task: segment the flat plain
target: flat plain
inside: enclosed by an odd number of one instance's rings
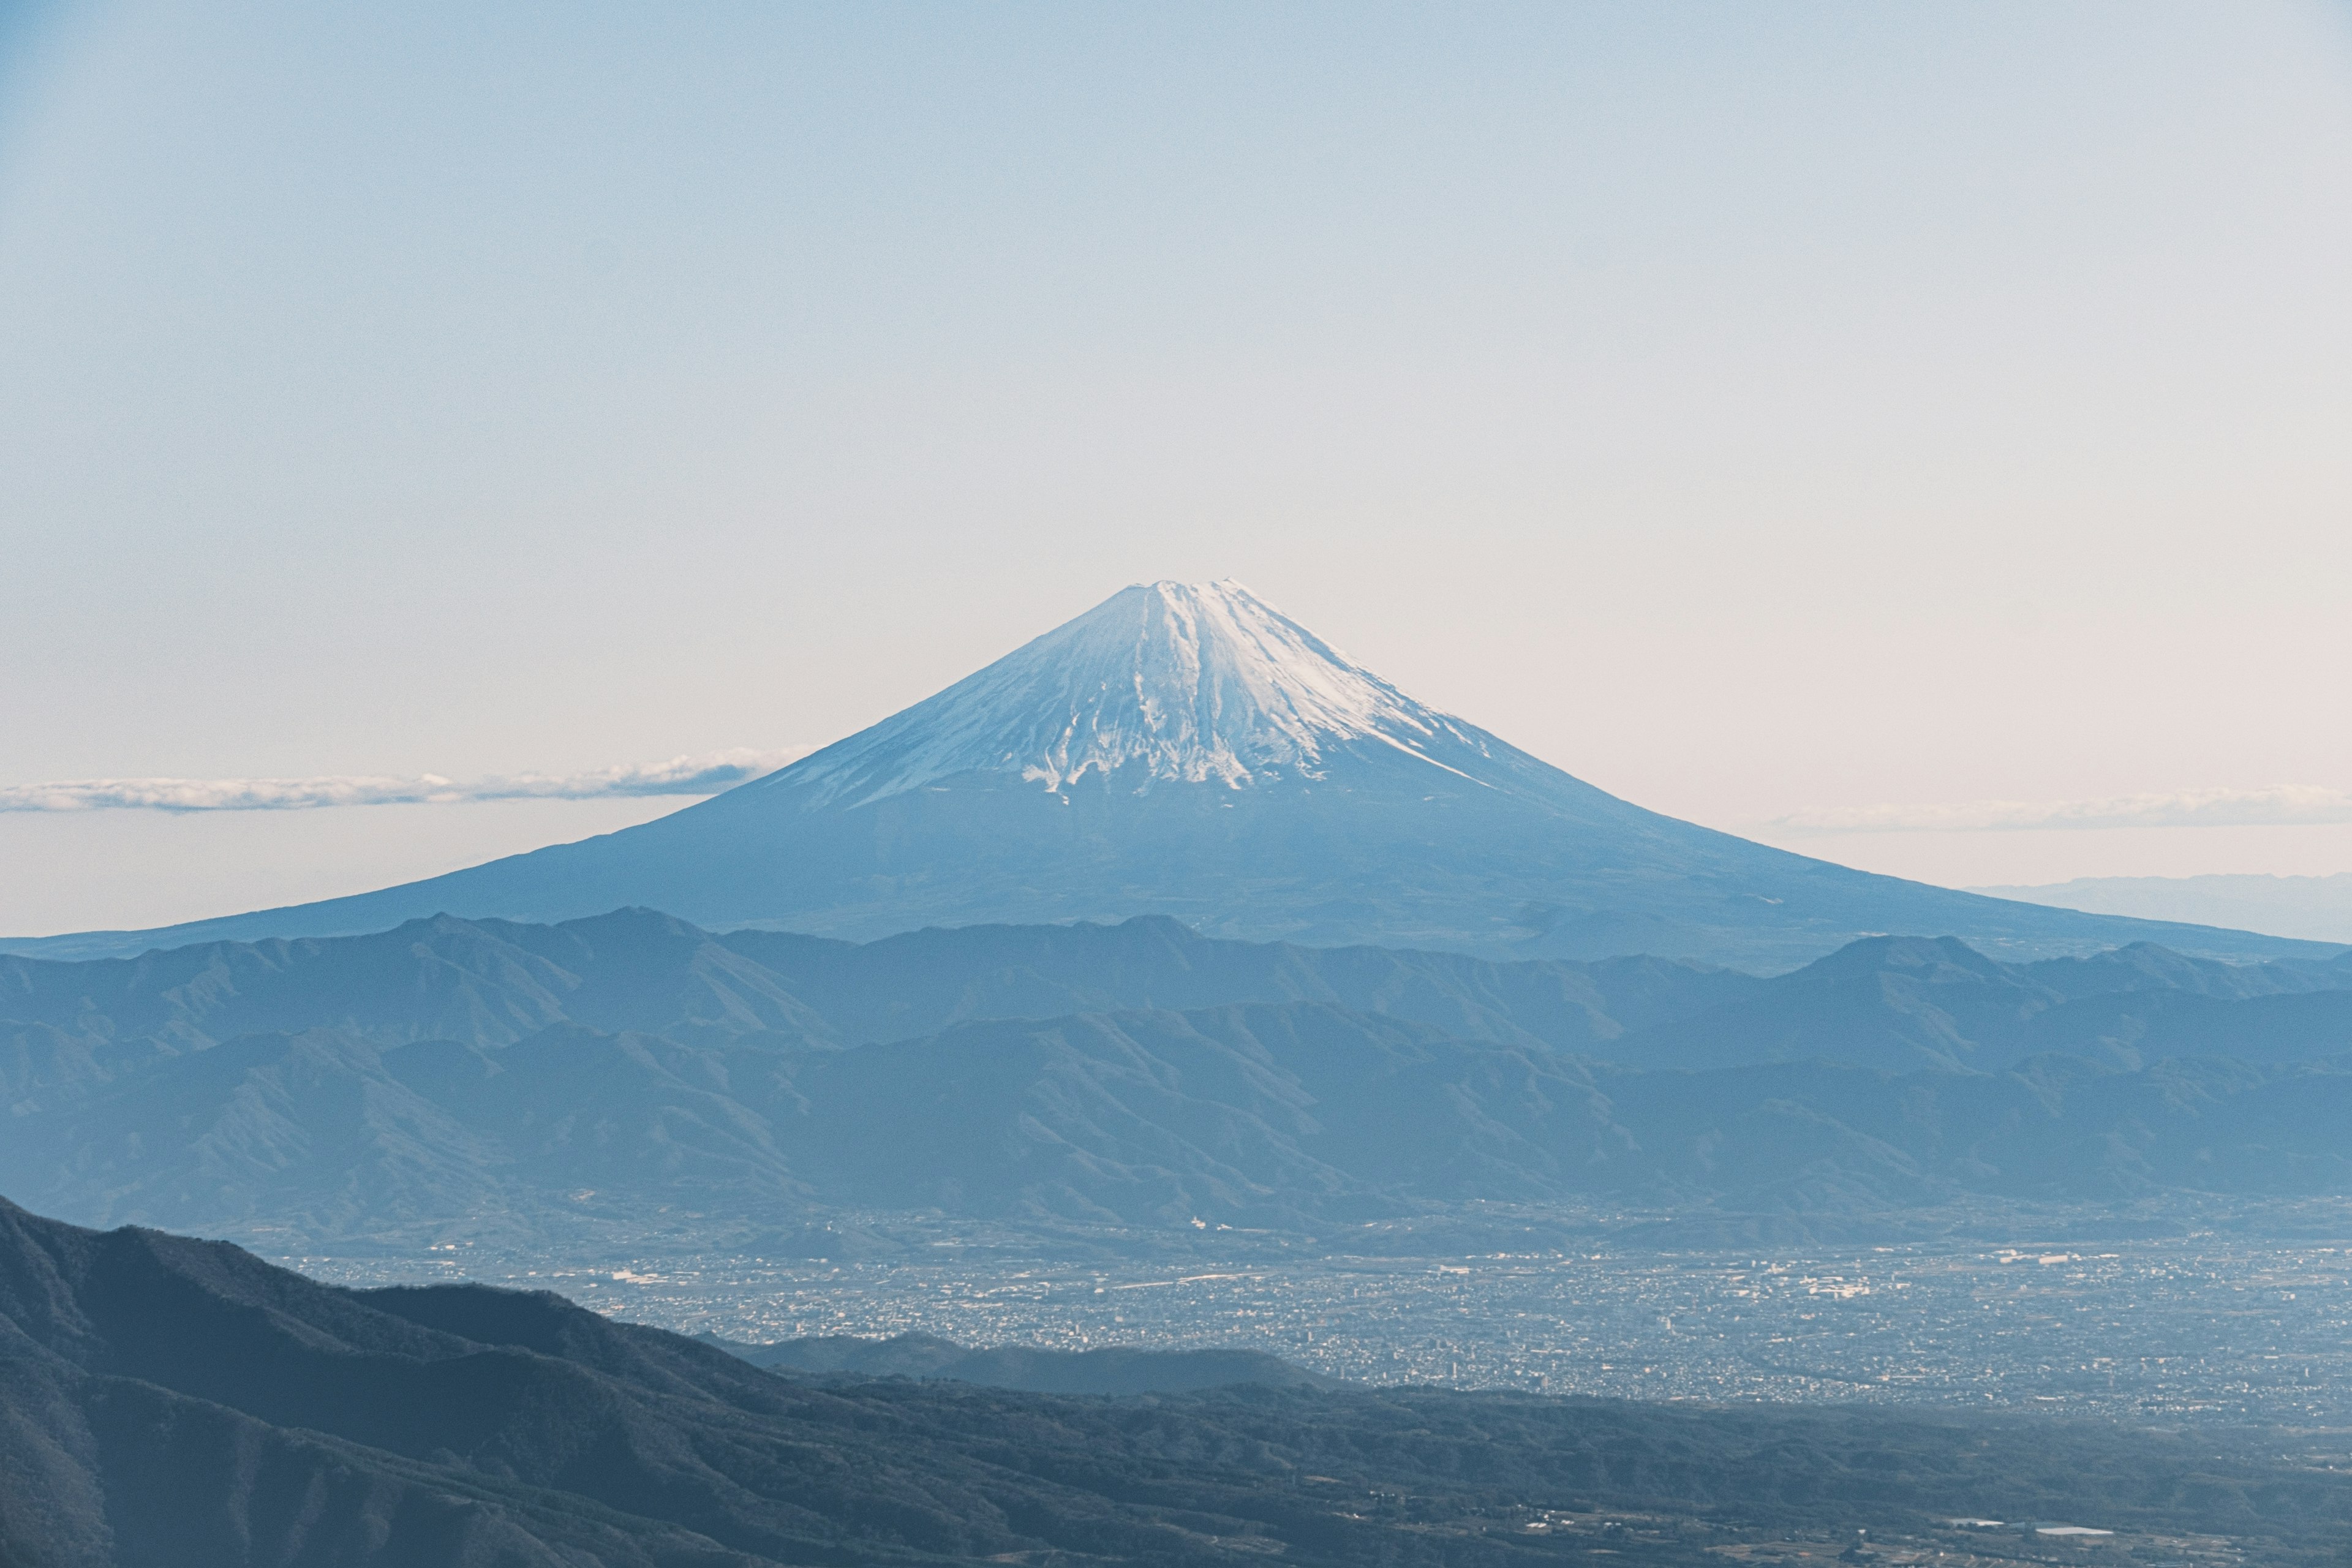
[[[1377,1225],[1311,1252],[1294,1239],[1204,1232],[1193,1247],[1074,1257],[1024,1233],[947,1223],[893,1234],[886,1255],[834,1258],[683,1249],[647,1237],[637,1247],[541,1253],[456,1244],[415,1254],[283,1256],[277,1260],[320,1279],[357,1286],[462,1279],[557,1291],[611,1317],[750,1343],[814,1335],[929,1333],[971,1345],[1249,1347],[1351,1381],[1661,1400],[1852,1402],[2057,1413],[2148,1426],[2270,1424],[2309,1434],[2315,1464],[2352,1465],[2352,1239],[2235,1237],[2210,1227],[2166,1237],[2094,1240],[2043,1229],[2009,1243],[1984,1240],[1664,1249],[1589,1236],[1582,1244],[1444,1251]],[[2318,1226],[2336,1210],[2302,1214]]]

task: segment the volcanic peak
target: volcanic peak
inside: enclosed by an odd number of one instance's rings
[[[1233,581],[1138,584],[939,693],[748,788],[792,787],[815,805],[862,805],[970,772],[1013,776],[1056,793],[1092,774],[1148,789],[1155,782],[1220,784],[1237,790],[1290,776],[1318,778],[1333,747],[1369,742],[1470,778],[1461,765],[1489,755],[1484,733],[1406,697]]]

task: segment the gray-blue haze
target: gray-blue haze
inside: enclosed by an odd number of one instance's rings
[[[1972,890],[1992,896],[2126,917],[2229,927],[2313,941],[2352,942],[2352,871],[2326,876],[2214,875],[2180,878],[2140,877],[2084,878],[2050,885],[1977,888]]]

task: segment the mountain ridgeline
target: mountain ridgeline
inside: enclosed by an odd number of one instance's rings
[[[1858,871],[1661,816],[1604,793],[1465,721],[1419,703],[1234,584],[1136,585],[921,702],[763,778],[650,823],[376,892],[145,932],[101,932],[10,942],[10,951],[52,958],[123,955],[199,942],[363,933],[441,912],[543,923],[642,904],[709,926],[762,926],[864,940],[935,925],[1101,921],[1164,913],[1212,934],[1337,946],[1367,943],[1514,958],[1666,954],[1762,970],[1790,969],[1873,932],[1950,933],[2003,959],[2079,954],[2147,940],[2193,954],[2250,960],[2324,953],[2319,944],[2008,901]]]
[[[1867,1212],[1980,1194],[2032,1199],[2117,1198],[2179,1191],[2273,1194],[2352,1194],[2352,957],[2237,966],[2141,946],[2089,956],[2003,964],[1952,939],[1873,938],[1773,979],[1664,960],[1491,962],[1456,954],[1255,943],[1202,937],[1171,921],[922,931],[865,944],[764,931],[714,932],[633,910],[551,927],[441,918],[365,937],[202,945],[117,961],[0,960],[0,1190],[68,1217],[298,1237],[543,1233],[549,1225],[666,1212],[774,1247],[838,1245],[833,1218],[870,1210],[1155,1227],[1220,1224],[1301,1231],[1465,1203],[1717,1204],[1766,1212]]]

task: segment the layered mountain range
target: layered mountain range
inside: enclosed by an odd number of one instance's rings
[[[1811,859],[1642,809],[1402,692],[1234,584],[1137,585],[921,702],[763,778],[655,822],[377,892],[146,932],[98,932],[6,944],[46,957],[125,954],[196,941],[359,933],[437,914],[545,922],[644,905],[713,928],[757,926],[864,940],[933,925],[1096,921],[1166,913],[1214,935],[1336,945],[1375,943],[1508,958],[1654,954],[1783,971],[1873,933],[1951,934],[2003,959],[2083,953],[2145,940],[2208,957],[2273,958],[2328,949],[2242,932],[2094,915],[1934,888]]]
[[[2352,1193],[2352,960],[2231,965],[2147,947],[2011,965],[1949,939],[1872,938],[1771,980],[1672,960],[1496,961],[1375,948],[1328,950],[1204,938],[1172,921],[922,931],[866,944],[760,931],[717,934],[645,910],[552,926],[435,919],[370,937],[204,945],[117,961],[0,960],[0,1189],[79,1220],[148,1222],[289,1238],[544,1234],[549,1225],[668,1213],[711,1234],[819,1251],[827,1217],[876,1211],[1178,1227],[1196,1222],[1301,1230],[1469,1202],[1712,1204],[1802,1213],[1885,1209],[1975,1194],[2077,1200],[2169,1193]]]

